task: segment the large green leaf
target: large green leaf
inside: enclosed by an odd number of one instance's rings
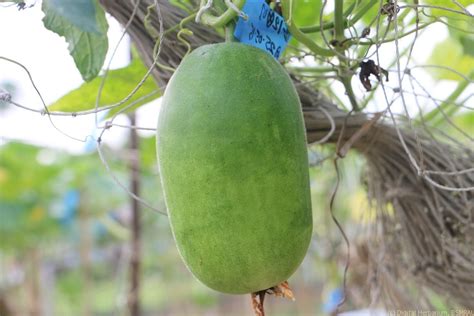
[[[366,11],[363,15],[361,20],[363,21],[365,25],[369,25],[375,21],[378,15],[380,8],[380,3],[376,3],[371,6],[369,10]],[[362,0],[356,9],[356,13],[361,9],[365,8],[365,6],[369,4],[371,0]],[[380,23],[384,24],[386,20],[387,19],[383,15],[379,18],[383,21]]]
[[[466,134],[470,135],[474,135],[474,112],[470,111],[468,111],[454,117],[453,122],[454,120],[454,124],[456,124],[459,129],[463,130]]]
[[[139,59],[134,59],[131,64],[124,68],[109,71],[101,95],[99,107],[115,104],[119,102],[127,96],[133,90],[143,77],[147,70],[143,64]],[[74,112],[78,112],[95,108],[96,100],[103,77],[96,78],[89,82],[84,83],[78,88],[70,92],[49,106],[49,110],[53,111]],[[152,78],[148,77],[144,83],[140,88],[126,103],[114,108],[111,112],[111,114],[115,113],[131,103],[154,92],[158,92],[158,88]],[[134,109],[158,97],[160,93],[156,93],[155,95],[148,97],[134,105],[131,109]]]
[[[467,7],[472,4],[472,0],[459,0],[455,1],[449,0],[423,0],[418,2],[420,2],[420,4],[428,4],[430,5],[443,7],[452,9],[461,10],[459,6],[457,5],[459,4],[464,7]]]
[[[470,56],[474,57],[474,37],[466,34],[464,36],[460,36],[459,39],[460,42],[463,47],[463,49],[464,53]]]
[[[105,17],[105,13],[97,4],[95,0],[82,0],[74,5],[67,5],[68,2],[75,2],[70,0],[43,0],[42,10],[45,14],[43,21],[45,27],[50,30],[65,38],[68,43],[68,49],[75,62],[77,68],[80,72],[84,80],[89,81],[97,76],[103,65],[108,48],[108,42],[107,33],[108,25]],[[93,5],[94,9],[92,11],[89,5]],[[86,3],[92,1],[94,3]]]
[[[322,0],[295,0],[295,5],[293,14],[293,18],[296,24],[300,27],[316,25],[319,20],[321,7],[322,7]]]
[[[96,19],[96,11],[95,4],[93,0],[50,0],[51,5],[51,9],[59,16],[63,17],[76,27],[85,32],[94,32],[99,34],[102,33]]]
[[[467,76],[470,71],[474,68],[474,56],[465,53],[463,47],[460,42],[452,38],[447,38],[446,40],[436,45],[428,62],[430,64],[449,68]],[[430,68],[430,70],[437,79],[441,79],[454,80],[458,81],[462,79],[461,77],[452,71],[440,68]]]
[[[472,19],[468,21],[467,19],[454,19],[450,18],[452,19],[448,19],[448,23],[449,37],[454,40],[457,40],[463,49],[463,53],[470,56],[474,56],[474,30],[472,26],[474,25]]]
[[[460,11],[464,11],[468,6],[472,4],[472,0],[459,0],[455,1],[449,0],[425,0],[420,2],[421,4],[428,5],[432,5],[434,8],[430,8],[431,14],[438,17],[444,16],[451,17],[461,17],[458,13],[451,11],[453,10]],[[450,10],[444,10],[448,8]]]

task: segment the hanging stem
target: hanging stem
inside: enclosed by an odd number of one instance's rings
[[[345,55],[345,51],[344,46],[340,45],[345,39],[344,31],[345,27],[344,25],[343,6],[343,0],[335,0],[334,7],[334,31],[335,29],[334,37],[336,44],[335,48],[338,53],[338,57],[340,64],[341,69],[340,76],[340,80],[344,87],[352,107],[352,110],[356,112],[360,111],[351,83],[351,79],[353,75],[348,61]]]
[[[344,86],[345,90],[351,104],[353,112],[359,112],[360,110],[359,106],[358,105],[357,100],[354,93],[351,83],[352,74],[350,75],[341,77],[341,82]]]
[[[334,18],[335,38],[337,41],[341,42],[345,39],[344,34],[344,27],[343,6],[343,0],[335,0]]]
[[[235,28],[235,23],[232,21],[226,25],[225,30],[225,41],[228,42],[235,42],[234,34]]]
[[[184,28],[184,25],[195,20],[197,13],[197,12],[192,13],[192,14],[181,20],[181,22],[169,28],[163,32],[163,36],[167,35],[167,34],[177,30],[181,28],[181,29]]]

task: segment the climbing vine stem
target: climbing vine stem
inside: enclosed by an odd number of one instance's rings
[[[358,21],[366,14],[368,10],[372,8],[375,4],[379,2],[379,0],[372,0],[355,13],[352,19],[348,19],[350,14],[354,11],[354,7],[357,6],[355,0],[347,9],[344,13],[344,20],[343,18],[344,27],[350,27],[354,25]],[[320,24],[312,26],[302,27],[299,29],[304,33],[312,33],[319,32],[322,30],[334,29],[334,22],[323,23],[322,29]]]
[[[337,57],[339,59],[340,67],[340,80],[344,87],[347,95],[351,104],[352,110],[356,112],[360,111],[352,86],[351,81],[354,72],[350,68],[350,63],[346,56],[345,48],[342,44],[345,39],[344,31],[345,27],[343,12],[343,0],[335,0],[334,5],[334,42],[335,50],[338,52]]]
[[[282,6],[282,10],[283,16],[288,24],[288,28],[290,32],[296,40],[308,47],[315,55],[326,57],[330,57],[335,55],[334,51],[321,47],[317,44],[308,36],[302,32],[300,30],[295,24],[293,20],[292,14],[290,14],[292,11],[293,1],[290,0],[286,1],[281,1]]]
[[[225,28],[225,41],[228,42],[235,42],[234,33],[235,27],[235,23],[232,21],[226,25]]]
[[[335,0],[334,7],[334,22],[335,38],[338,42],[342,42],[344,39],[344,32],[345,24],[344,26],[343,7],[343,0]]]
[[[200,18],[200,22],[206,25],[216,28],[220,28],[224,27],[236,17],[237,17],[238,13],[236,9],[241,10],[245,4],[245,0],[235,0],[231,2],[236,7],[229,7],[224,13],[219,16],[215,16],[207,11],[203,12]],[[206,0],[201,0],[201,8],[206,5]]]

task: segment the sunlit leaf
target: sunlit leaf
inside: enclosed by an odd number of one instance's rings
[[[127,97],[142,79],[147,70],[143,64],[139,59],[134,59],[131,64],[124,68],[109,71],[107,76],[106,81],[100,96],[100,102],[99,107],[115,104]],[[49,110],[53,111],[72,112],[77,112],[94,109],[95,108],[96,100],[103,77],[101,76],[89,82],[84,83],[78,88],[70,92],[53,103],[49,106]],[[131,98],[126,103],[112,109],[112,113],[115,113],[131,103],[136,101],[141,98],[156,92],[153,96],[148,97],[134,105],[132,110],[150,101],[159,96],[158,87],[150,76]]]
[[[465,35],[465,36],[460,37],[460,42],[463,48],[464,53],[470,56],[474,57],[474,37]]]
[[[463,79],[459,75],[452,71],[453,70],[462,74],[467,76],[470,71],[474,68],[474,57],[470,55],[465,54],[462,46],[456,39],[449,38],[436,45],[427,63],[444,67],[448,67],[452,70],[437,68],[430,68],[430,70],[437,79],[457,80],[456,81]]]
[[[430,10],[432,15],[437,16],[441,16],[454,17],[459,16],[459,13],[453,11],[457,11],[464,12],[468,6],[472,4],[472,0],[459,0],[455,1],[449,0],[424,0],[419,2],[421,4],[434,6]]]
[[[362,21],[363,21],[365,25],[369,25],[374,22],[379,12],[380,7],[380,3],[375,3],[377,4],[372,5],[369,10],[366,11],[362,17]],[[371,0],[362,0],[356,9],[356,13],[357,12],[366,6],[370,1]],[[381,19],[384,20],[384,16],[381,16]]]
[[[316,25],[319,20],[320,10],[322,6],[322,0],[295,0],[293,18],[296,24],[300,27],[307,26]]]
[[[464,131],[466,134],[470,135],[474,135],[474,112],[472,111],[467,111],[467,112],[456,115],[453,119],[454,124],[460,129]]]

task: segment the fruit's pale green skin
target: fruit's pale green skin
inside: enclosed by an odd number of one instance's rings
[[[162,183],[172,229],[178,249],[187,266],[198,279],[209,287],[221,292],[239,294],[254,292],[272,287],[288,279],[300,264],[306,253],[312,235],[312,220],[305,132],[299,100],[291,80],[281,65],[268,54],[258,49],[238,43],[223,43],[199,47],[184,59],[167,86],[162,103],[157,132],[157,150]]]

